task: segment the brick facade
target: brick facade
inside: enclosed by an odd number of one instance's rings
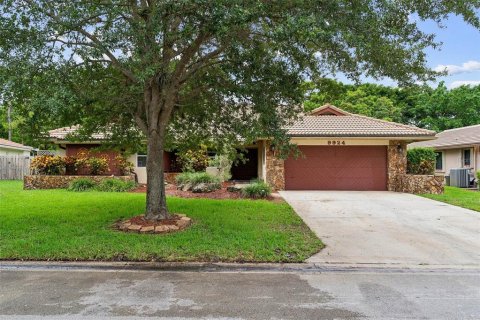
[[[117,167],[116,162],[116,157],[120,155],[118,151],[107,149],[109,150],[100,149],[101,145],[99,144],[67,144],[65,152],[66,152],[66,156],[74,157],[78,157],[79,154],[86,153],[90,155],[95,157],[106,158],[108,162],[108,169],[105,175],[113,175],[118,176],[122,174],[121,170]],[[76,174],[81,175],[88,175],[88,170],[80,168]],[[66,173],[71,174],[70,171]]]

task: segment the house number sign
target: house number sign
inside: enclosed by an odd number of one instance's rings
[[[328,145],[346,145],[345,141],[343,140],[329,140],[328,143]]]

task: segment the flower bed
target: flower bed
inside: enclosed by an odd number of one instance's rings
[[[28,175],[24,177],[24,190],[41,189],[57,189],[68,188],[71,181],[76,179],[83,178],[89,178],[97,183],[103,180],[108,179],[118,179],[126,181],[135,181],[135,177],[133,175],[121,176],[89,176],[81,175],[83,176],[73,175]]]
[[[101,175],[112,174],[114,170],[122,175],[127,175],[133,171],[133,164],[126,159],[124,155],[118,155],[113,161],[109,161],[109,157],[93,152],[84,151],[74,157],[70,156],[50,156],[52,155],[37,156],[32,160],[30,168],[33,174],[44,175]]]

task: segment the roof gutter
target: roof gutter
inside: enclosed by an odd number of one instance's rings
[[[4,144],[0,144],[0,147],[3,148],[18,150],[26,151],[30,151],[34,148],[32,147],[26,147],[28,146],[23,147],[13,146]]]
[[[319,138],[319,139],[326,138],[324,139],[333,138],[339,138],[346,139],[344,138],[353,139],[369,139],[376,140],[374,139],[391,140],[413,140],[420,141],[435,140],[438,138],[434,136],[417,135],[405,136],[382,136],[360,135],[351,135],[353,136],[345,135],[288,135],[289,137],[299,139],[306,138],[304,139]]]

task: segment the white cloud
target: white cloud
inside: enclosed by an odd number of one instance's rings
[[[480,80],[457,80],[459,81],[454,81],[447,86],[452,89],[453,88],[459,87],[463,85],[471,86],[475,86],[480,85]]]
[[[446,71],[450,75],[464,73],[472,72],[476,71],[480,71],[480,61],[477,61],[471,60],[466,62],[461,65],[439,65],[433,69],[438,72]]]

